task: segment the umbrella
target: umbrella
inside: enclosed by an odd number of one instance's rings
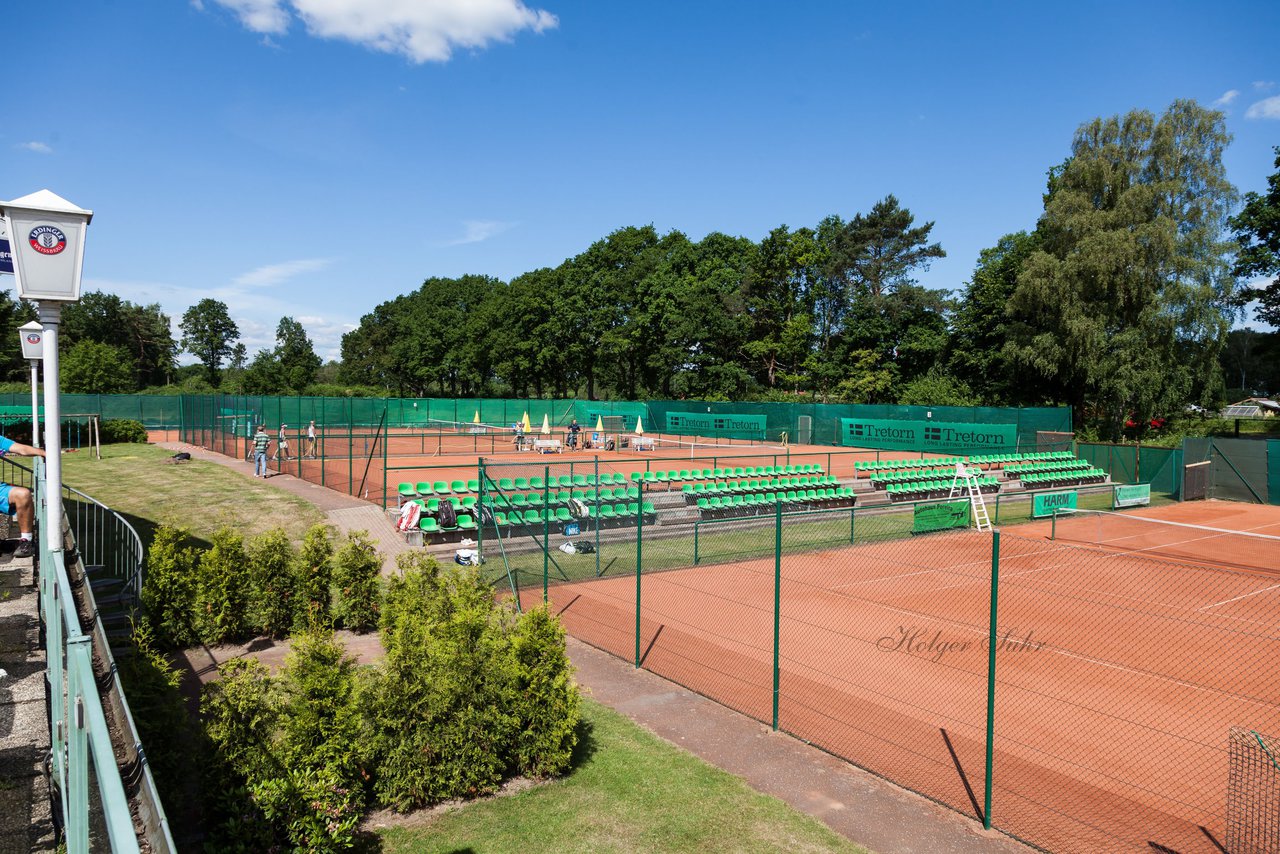
[[[476,410],[473,420],[473,424],[481,424],[480,414],[478,410]]]
[[[598,416],[598,420],[595,429],[596,432],[603,432],[603,427],[602,416]]]
[[[549,435],[551,431],[549,423],[549,415],[544,413],[544,420],[541,429],[541,433],[544,435]]]
[[[637,418],[637,424],[635,430],[635,434],[639,436],[644,434],[642,419],[639,415]]]
[[[523,431],[526,433],[530,433],[531,427],[529,416],[526,410],[523,416]]]

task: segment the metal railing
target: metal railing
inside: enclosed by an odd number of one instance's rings
[[[140,591],[143,552],[140,538],[128,522],[97,500],[64,486],[64,494],[79,500],[68,502],[62,537],[39,537],[39,592],[41,617],[45,633],[51,745],[51,783],[57,794],[68,854],[104,849],[103,842],[90,836],[105,832],[111,852],[140,852],[141,844],[108,725],[108,714],[121,736],[125,763],[129,765],[142,835],[152,851],[176,851],[116,670],[88,580],[84,555],[116,576],[135,597]],[[42,530],[49,524],[47,501],[48,491],[44,461],[36,458],[33,472],[9,461],[8,472],[27,471],[35,497],[36,521]],[[95,652],[106,671],[107,688],[100,693],[100,678],[94,667]],[[90,775],[97,783],[97,799],[90,798]],[[51,541],[64,548],[48,548]]]

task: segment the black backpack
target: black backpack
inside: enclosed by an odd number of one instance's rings
[[[437,520],[441,528],[453,528],[457,526],[457,516],[451,501],[443,500],[440,505],[437,514]]]

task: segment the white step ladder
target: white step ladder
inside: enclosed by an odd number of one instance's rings
[[[949,499],[953,499],[967,491],[972,510],[973,518],[978,531],[991,531],[992,527],[983,496],[978,482],[980,477],[981,469],[971,469],[966,467],[963,462],[957,462],[954,476],[949,495]]]

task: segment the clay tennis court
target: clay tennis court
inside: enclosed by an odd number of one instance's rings
[[[1280,732],[1280,625],[1280,572],[1234,571],[1049,542],[1042,526],[1021,526],[1001,534],[992,818],[996,828],[1054,851],[1224,851],[1228,785],[1227,739],[1232,725],[1274,736]],[[779,728],[979,819],[983,802],[992,537],[978,532],[955,532],[783,557],[781,572]],[[774,561],[770,558],[651,573],[642,577],[639,653],[644,667],[764,722],[772,721]],[[552,586],[551,603],[571,634],[627,660],[636,656],[636,579],[628,576]],[[1160,515],[1270,531],[1280,530],[1279,509],[1203,501],[1161,509]],[[525,605],[541,601],[538,590],[524,592]]]

